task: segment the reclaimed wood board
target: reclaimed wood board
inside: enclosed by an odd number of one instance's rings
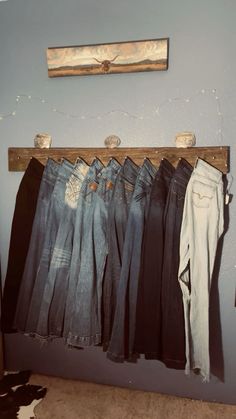
[[[164,147],[152,147],[122,148],[111,149],[103,148],[51,148],[47,149],[33,148],[8,148],[8,155],[9,171],[23,171],[26,169],[31,157],[34,157],[44,164],[45,164],[48,158],[52,158],[56,161],[60,161],[64,158],[74,163],[78,157],[83,158],[89,165],[96,156],[106,165],[111,157],[115,158],[122,164],[126,156],[129,156],[136,164],[141,165],[145,157],[150,159],[154,165],[158,166],[162,158],[166,158],[175,166],[176,166],[180,158],[184,158],[192,165],[194,165],[198,157],[203,159],[224,173],[229,172],[229,146],[219,146],[217,147],[198,147],[186,148]]]

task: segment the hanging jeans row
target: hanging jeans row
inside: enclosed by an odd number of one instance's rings
[[[185,159],[180,159],[176,169],[166,159],[162,159],[157,169],[147,158],[139,168],[128,156],[122,166],[112,157],[106,167],[96,157],[89,167],[83,159],[78,159],[75,166],[65,159],[60,165],[50,158],[44,168],[37,159],[32,158],[22,180],[17,196],[10,243],[8,267],[3,295],[2,327],[5,332],[18,331],[30,336],[48,339],[63,337],[68,347],[78,347],[101,344],[109,359],[119,362],[134,361],[142,354],[145,358],[162,361],[168,368],[183,369],[188,373],[192,370],[198,371],[207,382],[210,376],[209,345],[209,294],[218,240],[223,232],[223,209],[224,203],[222,173],[201,159],[197,160],[194,169]]]

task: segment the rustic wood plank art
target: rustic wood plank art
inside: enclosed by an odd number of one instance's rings
[[[167,37],[166,39],[158,39],[139,41],[102,44],[61,47],[52,47],[47,49],[47,53],[48,73],[49,77],[104,74],[113,73],[138,72],[143,71],[168,70],[168,47],[169,41]]]
[[[175,167],[181,157],[187,160],[190,164],[194,165],[198,157],[203,159],[226,174],[229,170],[229,146],[219,146],[217,147],[198,147],[186,148],[164,147],[150,147],[128,148],[118,148],[114,149],[102,148],[50,148],[46,149],[34,148],[8,148],[8,157],[9,171],[23,171],[26,169],[31,157],[34,157],[45,164],[49,157],[57,161],[61,161],[64,157],[74,163],[78,157],[83,158],[87,163],[91,163],[95,156],[98,157],[105,165],[109,160],[109,158],[114,157],[121,163],[123,163],[125,157],[129,156],[136,164],[141,165],[145,157],[149,158],[153,163],[153,164],[158,166],[162,158],[167,158]]]

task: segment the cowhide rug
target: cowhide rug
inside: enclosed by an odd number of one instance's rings
[[[0,419],[31,419],[35,418],[34,411],[35,406],[43,399],[46,394],[47,389],[40,386],[27,384],[29,380],[31,373],[30,371],[23,371],[15,373],[5,373],[5,374],[2,380],[0,380]]]

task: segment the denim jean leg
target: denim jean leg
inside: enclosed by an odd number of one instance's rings
[[[137,293],[141,251],[143,232],[146,215],[146,210],[149,201],[152,182],[156,172],[155,168],[146,158],[137,178],[130,208],[126,231],[122,260],[121,272],[118,291],[117,302],[111,339],[107,355],[112,360],[121,362],[125,359],[132,360],[133,356],[134,334],[135,328]]]
[[[91,227],[93,220],[93,216],[96,190],[98,185],[98,177],[103,167],[102,163],[96,158],[91,165],[87,175],[81,187],[80,193],[80,197],[76,211],[76,215],[74,236],[70,270],[69,274],[67,298],[66,299],[65,314],[63,331],[63,335],[68,345],[75,346],[77,345],[77,316],[80,309],[81,296],[77,291],[78,283],[82,270],[82,275],[88,262],[87,270],[91,263],[90,257],[93,250],[93,238],[91,232]],[[85,282],[83,290],[86,293],[91,284]],[[83,303],[86,307],[89,302],[85,298]],[[88,253],[85,252],[88,248]]]
[[[97,335],[98,333],[102,337],[102,324],[103,320],[102,301],[102,292],[103,282],[106,260],[108,253],[107,227],[108,219],[108,210],[113,192],[114,184],[121,167],[119,163],[115,159],[111,159],[108,164],[99,180],[99,185],[97,191],[97,195],[94,214],[94,234],[95,256],[95,271],[93,275],[96,279],[97,311],[96,310],[98,329]]]
[[[101,308],[102,282],[107,251],[106,231],[107,217],[107,208],[111,194],[111,187],[114,183],[118,171],[120,166],[113,158],[108,164],[99,174],[97,179],[99,183],[96,191],[94,194],[94,207],[90,207],[92,221],[88,223],[84,226],[85,237],[82,241],[81,251],[82,255],[78,275],[78,281],[76,291],[76,307],[70,336],[67,342],[72,346],[89,345],[101,343]]]
[[[45,238],[39,265],[38,268],[34,286],[29,306],[28,315],[25,329],[26,333],[34,334],[37,330],[37,326],[43,294],[46,281],[49,270],[52,253],[55,242],[61,216],[64,204],[65,186],[68,179],[73,169],[73,164],[64,159],[60,166],[50,202],[47,221]]]
[[[19,292],[30,242],[37,203],[40,187],[44,170],[44,166],[36,158],[31,158],[20,184],[16,198],[14,213],[12,222],[7,271],[5,280],[2,304],[1,323],[2,331],[5,333],[11,333],[15,331],[13,325]]]
[[[65,196],[65,202],[52,255],[49,271],[43,295],[36,332],[41,336],[62,336],[66,297],[68,288],[69,273],[72,253],[74,234],[76,209],[78,204],[82,184],[88,172],[89,166],[83,160],[79,160],[74,168],[72,173],[69,179],[66,183]]]
[[[142,257],[139,280],[136,319],[135,344],[134,348],[137,353],[144,353],[147,359],[159,359],[161,350],[161,284],[164,242],[164,222],[165,208],[167,196],[171,179],[174,173],[174,168],[167,160],[163,159],[158,170],[152,185],[149,208],[145,229],[143,242]]]
[[[127,157],[118,175],[116,180],[108,213],[108,255],[106,263],[103,287],[103,312],[104,316],[103,323],[103,349],[106,351],[108,347],[111,335],[116,305],[118,287],[119,283],[122,261],[122,256],[126,230],[126,226],[134,188],[139,169],[133,161],[128,158]]]
[[[222,235],[224,227],[224,215],[223,210],[224,206],[223,191],[222,173],[218,170],[199,158],[192,175],[188,184],[185,199],[180,239],[180,262],[178,275],[183,296],[185,323],[186,347],[186,364],[185,371],[188,375],[191,370],[195,370],[202,375],[204,381],[210,381],[209,336],[209,296],[217,246],[219,238]]]
[[[165,212],[165,238],[163,262],[161,298],[162,316],[162,344],[161,359],[168,368],[184,369],[186,361],[185,350],[185,333],[184,316],[182,294],[178,279],[179,255],[179,249],[180,233],[185,195],[187,185],[193,169],[191,165],[186,160],[181,159],[178,164],[170,185]]]
[[[34,218],[30,242],[21,283],[16,309],[14,325],[18,331],[25,331],[26,324],[29,306],[40,260],[45,237],[50,199],[52,194],[59,168],[59,164],[48,158],[43,174],[38,196],[36,210]]]

